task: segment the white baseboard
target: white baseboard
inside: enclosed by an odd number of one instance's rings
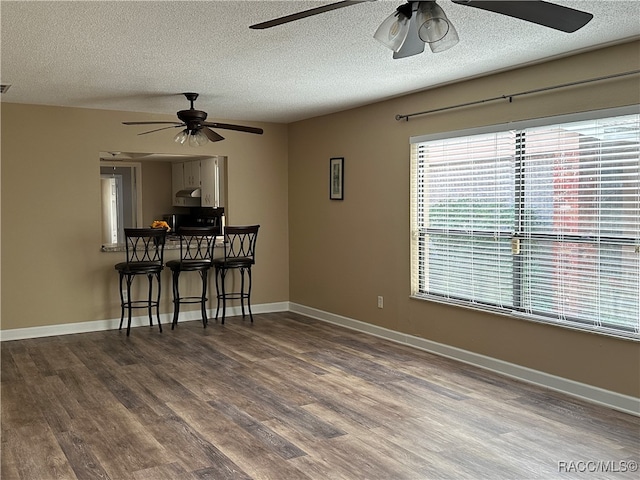
[[[120,318],[55,325],[4,330],[0,330],[0,341],[6,341],[53,336],[119,329]],[[289,302],[279,302],[267,304],[252,305],[252,313],[256,314],[289,311]],[[201,315],[199,310],[180,312],[179,321],[201,320]],[[132,317],[131,327],[149,326],[148,315]],[[238,316],[242,314],[240,306],[227,307],[226,317]],[[170,325],[173,317],[172,313],[164,313],[159,315],[163,326]],[[215,318],[215,309],[207,309],[209,319]],[[126,326],[127,320],[125,316],[124,329]],[[154,325],[156,324],[154,315]]]
[[[392,330],[338,315],[297,304],[291,302],[289,310],[296,313],[403,344],[504,375],[513,378],[561,392],[585,400],[640,417],[640,398],[625,395],[528,368],[472,352]]]
[[[533,384],[541,386],[636,416],[640,416],[640,398],[628,396],[539,371],[433,341],[388,329],[360,321],[291,302],[276,302],[276,303],[252,305],[252,310],[254,314],[290,311],[323,321],[413,347]],[[118,329],[120,320],[115,319],[6,330],[0,330],[0,341],[5,341]],[[180,313],[180,321],[201,320],[200,312],[192,310]],[[132,317],[132,327],[148,325],[148,316]],[[226,316],[230,317],[242,315],[239,305],[227,308]],[[171,325],[172,313],[160,314],[162,325]],[[215,318],[215,310],[208,310],[209,318]]]

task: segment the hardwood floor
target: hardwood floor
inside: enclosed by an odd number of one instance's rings
[[[199,321],[181,322],[176,330],[141,327],[133,329],[128,339],[123,332],[110,331],[6,342],[2,343],[2,479],[173,479],[385,479],[423,479],[638,478],[632,463],[640,460],[640,419],[394,343],[290,313],[255,315],[254,325],[237,317],[228,318],[224,326],[212,322],[205,330]]]

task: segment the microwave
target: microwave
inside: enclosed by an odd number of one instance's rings
[[[190,226],[190,222],[191,216],[186,214],[165,214],[162,219],[169,225],[171,233],[176,233],[178,228],[186,226]]]

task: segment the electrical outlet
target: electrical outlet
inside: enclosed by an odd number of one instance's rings
[[[377,307],[381,309],[383,308],[383,296],[378,296],[377,299]]]

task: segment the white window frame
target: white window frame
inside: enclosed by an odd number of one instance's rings
[[[142,165],[140,162],[110,161],[100,160],[99,165],[101,167],[130,168],[131,172],[131,184],[122,186],[130,191],[131,199],[130,203],[126,202],[117,206],[118,217],[118,230],[117,235],[119,239],[119,243],[124,243],[124,229],[123,220],[121,216],[125,207],[133,220],[131,227],[141,228],[143,219],[142,196]],[[103,217],[106,209],[105,199],[101,197],[101,206]],[[103,240],[112,236],[110,232],[103,232]]]
[[[419,263],[419,238],[425,234],[419,227],[418,197],[419,193],[418,152],[417,145],[426,142],[492,133],[523,130],[528,128],[607,118],[640,113],[639,105],[625,107],[585,112],[574,114],[541,118],[464,130],[411,137],[411,256],[411,298],[426,300],[449,304],[507,315],[515,318],[561,326],[572,329],[583,330],[607,335],[635,340],[640,340],[640,318],[632,319],[634,330],[627,330],[602,326],[598,320],[594,319],[593,324],[586,324],[527,313],[504,305],[485,304],[481,302],[452,298],[421,292],[419,288],[420,281],[419,276],[429,269],[427,264],[421,271]],[[640,238],[634,238],[635,251],[639,254],[640,246]],[[636,311],[630,314],[640,316]]]

